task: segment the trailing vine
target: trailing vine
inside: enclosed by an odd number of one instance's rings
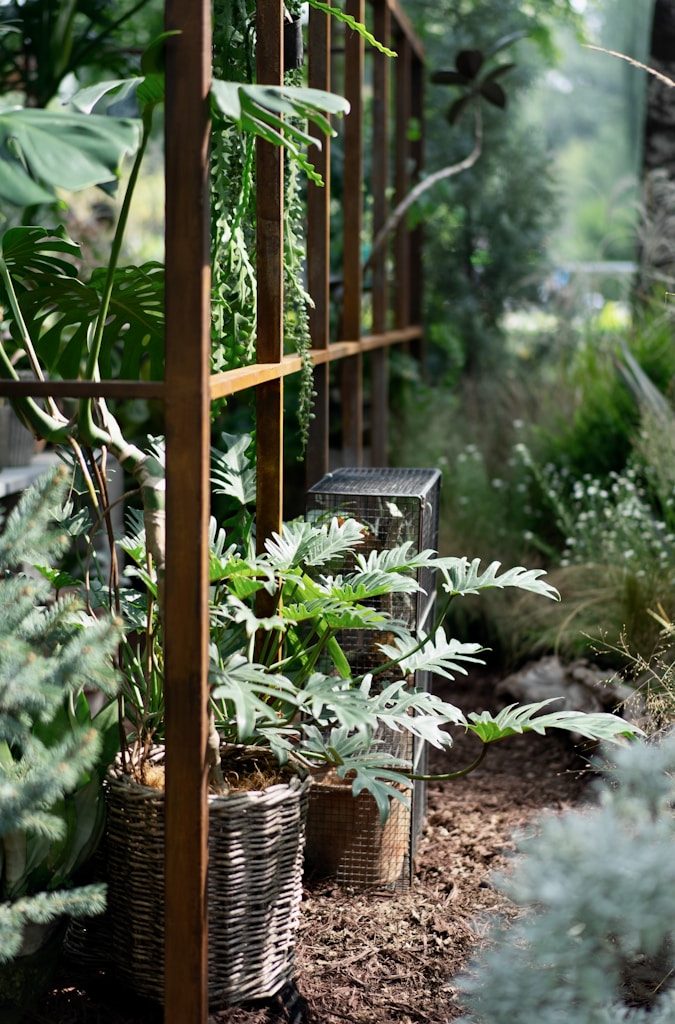
[[[212,276],[212,371],[219,372],[250,363],[255,359],[257,282],[254,256],[255,242],[255,145],[251,135],[234,127],[213,135],[211,160]],[[305,231],[306,209],[301,168],[310,173],[311,165],[299,158],[285,163],[284,262],[284,284],[285,294],[284,325],[285,345],[300,356],[302,367],[297,411],[302,455],[307,444],[314,394],[308,309],[313,304],[305,285],[306,236]],[[255,78],[255,20],[256,0],[213,0],[213,59],[215,76],[227,82],[253,82]],[[310,0],[311,5],[363,35],[370,44],[389,54],[394,54],[376,41],[365,27],[339,9],[319,0]],[[303,86],[305,75],[303,68],[285,72],[286,86]],[[297,19],[301,14],[302,0],[286,0],[287,15]],[[306,124],[299,120],[296,126],[304,132]]]
[[[255,209],[253,189],[255,144],[251,135],[231,127],[225,132],[214,133],[211,154],[211,222],[212,302],[212,371],[219,372],[252,362],[255,354],[256,318],[256,274],[251,256],[254,240]],[[254,78],[254,28],[255,0],[213,0],[213,59],[215,76],[226,81],[252,82]]]
[[[305,286],[306,237],[305,230],[306,215],[305,198],[298,166],[287,160],[285,170],[284,254],[284,326],[285,340],[300,357],[302,362],[297,414],[301,445],[300,458],[304,457],[312,416],[313,400],[315,396],[308,309],[313,305],[312,299]],[[302,85],[303,71],[299,69],[286,73],[285,80],[288,85]]]

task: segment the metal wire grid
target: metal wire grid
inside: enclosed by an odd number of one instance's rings
[[[306,863],[310,874],[316,877],[334,877],[339,884],[355,887],[384,886],[401,890],[411,885],[413,851],[426,814],[426,783],[415,781],[409,810],[395,800],[388,821],[381,825],[374,801],[367,793],[353,799],[349,786],[323,783],[312,787],[310,794]],[[359,552],[386,550],[412,540],[415,550],[437,548],[440,486],[440,474],[438,470],[346,468],[327,475],[308,491],[308,517],[314,520],[335,515],[355,518],[369,528]],[[429,619],[435,596],[435,582],[433,570],[418,571],[418,581],[426,593],[415,595],[392,595],[371,603],[380,610],[385,610],[416,633]],[[342,630],[338,638],[355,675],[363,675],[382,663],[381,643],[391,642],[393,635],[374,630]],[[411,761],[417,774],[427,773],[427,746],[407,733],[382,730],[376,737],[382,749],[398,758]],[[414,685],[425,690],[430,686],[430,673],[417,672]],[[329,567],[331,572],[346,572],[352,567],[346,558]],[[396,673],[380,673],[378,683],[384,686]]]

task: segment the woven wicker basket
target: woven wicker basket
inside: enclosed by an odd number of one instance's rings
[[[301,896],[305,821],[309,780],[300,770],[288,783],[274,785],[265,790],[209,797],[209,861],[208,884],[209,930],[209,1001],[214,1008],[272,996],[292,977],[295,939]],[[164,867],[164,793],[141,785],[117,770],[111,773],[108,784],[108,901],[112,930],[113,963],[120,978],[140,995],[163,1001]]]

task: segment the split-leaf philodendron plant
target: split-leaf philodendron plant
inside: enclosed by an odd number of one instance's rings
[[[255,499],[255,474],[246,454],[252,439],[223,435],[223,448],[212,452],[212,484],[224,510],[224,526],[210,520],[210,653],[213,714],[219,737],[229,743],[252,743],[269,747],[282,763],[290,757],[316,769],[334,769],[338,777],[351,781],[354,793],[369,790],[385,818],[391,798],[402,800],[414,777],[409,764],[380,749],[377,730],[405,731],[441,749],[453,744],[446,727],[464,728],[483,742],[476,762],[437,778],[459,778],[478,765],[490,744],[516,734],[562,729],[594,739],[617,740],[637,731],[615,715],[546,710],[551,701],[509,707],[497,714],[464,713],[434,694],[414,688],[413,674],[420,669],[449,678],[466,673],[466,665],[480,664],[481,645],[449,638],[440,623],[427,634],[415,635],[380,604],[388,595],[415,595],[420,589],[414,574],[421,568],[438,570],[445,599],[437,619],[441,623],[451,599],[493,588],[517,588],[554,600],[558,595],[539,571],[517,567],[503,572],[498,562],[481,569],[480,560],[438,556],[432,551],[415,552],[409,542],[390,550],[362,554],[359,550],[369,540],[369,528],[351,519],[290,523],[266,542],[263,554],[255,555],[249,506]],[[122,546],[129,559],[128,575],[138,587],[120,590],[123,614],[131,629],[125,644],[125,716],[134,724],[125,756],[132,771],[142,780],[145,760],[154,743],[162,740],[161,619],[157,612],[157,573],[148,561],[142,518],[132,512]],[[340,639],[344,630],[360,632],[363,646],[373,651],[375,666],[368,674],[355,675]],[[263,617],[255,613],[255,599],[262,590],[274,598],[274,608]],[[354,566],[348,571],[334,572],[340,562]],[[217,773],[211,779],[216,788],[224,784]]]

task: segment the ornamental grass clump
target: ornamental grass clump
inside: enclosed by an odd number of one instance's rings
[[[516,921],[495,923],[486,948],[460,983],[461,999],[469,1011],[462,1024],[642,1024],[671,1024],[675,1018],[675,845],[675,737],[671,736],[660,745],[639,743],[607,753],[606,778],[598,790],[597,806],[546,819],[538,835],[522,841],[514,870],[497,884],[521,911]]]

